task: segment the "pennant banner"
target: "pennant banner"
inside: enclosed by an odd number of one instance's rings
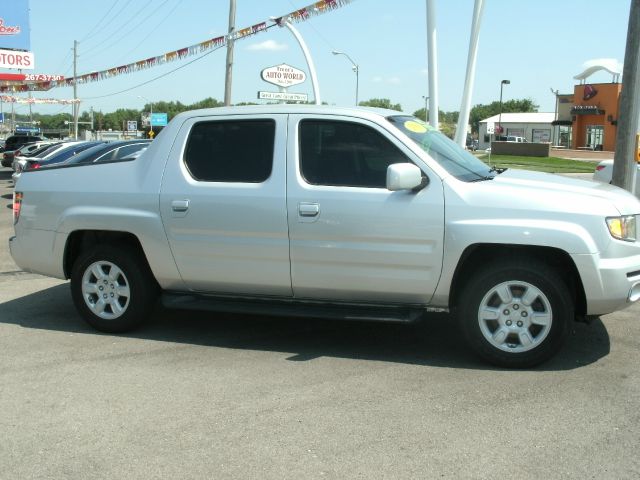
[[[0,92],[19,92],[40,90],[73,85],[104,80],[109,78],[142,70],[207,52],[225,45],[229,40],[234,41],[245,38],[267,30],[269,27],[265,21],[250,27],[239,29],[229,36],[221,36],[154,57],[124,65],[56,81],[25,83],[19,83],[12,85],[0,86]],[[287,21],[299,22],[307,20],[311,17],[325,13],[347,4],[354,0],[320,0],[308,6],[277,18],[273,21],[273,25],[281,25]]]
[[[82,101],[79,99],[56,99],[50,98],[46,99],[38,98],[32,98],[16,97],[8,95],[1,95],[0,100],[7,103],[30,104],[61,104],[66,105],[75,103],[79,103]]]

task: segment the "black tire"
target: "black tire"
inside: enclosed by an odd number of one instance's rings
[[[541,262],[513,261],[484,267],[475,272],[463,288],[457,307],[458,318],[467,341],[474,351],[485,360],[497,366],[511,368],[529,368],[550,359],[560,348],[568,335],[570,322],[574,314],[574,301],[566,284],[554,269]]]
[[[145,259],[127,244],[114,245],[99,244],[81,253],[74,264],[71,276],[71,293],[76,309],[89,324],[98,330],[110,333],[118,333],[132,330],[140,326],[149,316],[157,300],[158,287]]]

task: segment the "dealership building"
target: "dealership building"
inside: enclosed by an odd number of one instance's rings
[[[614,59],[599,59],[586,62],[584,71],[573,78],[580,82],[574,86],[573,93],[556,94],[556,105],[555,112],[517,113],[502,113],[501,120],[503,135],[521,137],[525,138],[527,142],[549,143],[553,146],[576,149],[614,151],[616,139],[620,96],[622,87],[620,80],[622,65]],[[492,125],[496,129],[500,124],[500,116],[496,115],[480,121],[479,130],[479,148],[487,148],[496,136],[490,134]],[[588,83],[587,79],[598,71],[605,71],[613,76],[610,83]]]

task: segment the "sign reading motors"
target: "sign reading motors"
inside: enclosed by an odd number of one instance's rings
[[[35,69],[34,54],[31,52],[12,50],[8,50],[0,49],[0,68],[19,69]]]
[[[302,71],[293,67],[283,63],[284,64],[266,68],[261,72],[261,76],[264,81],[286,88],[298,84],[303,83],[306,79],[306,74]]]

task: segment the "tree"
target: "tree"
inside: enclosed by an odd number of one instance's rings
[[[391,100],[384,98],[374,98],[369,100],[359,102],[359,106],[363,106],[381,108],[389,109],[398,111],[402,111],[402,108],[400,104],[391,104]]]
[[[495,101],[490,104],[476,104],[471,110],[469,120],[472,128],[472,132],[476,133],[479,132],[479,125],[480,121],[500,113],[500,101]],[[532,99],[514,99],[512,100],[502,102],[502,113],[514,113],[537,112],[539,107]]]
[[[439,122],[442,123],[457,124],[459,113],[458,111],[445,112],[439,109]],[[421,119],[426,121],[425,113],[426,109],[422,108],[412,113],[414,116]]]

